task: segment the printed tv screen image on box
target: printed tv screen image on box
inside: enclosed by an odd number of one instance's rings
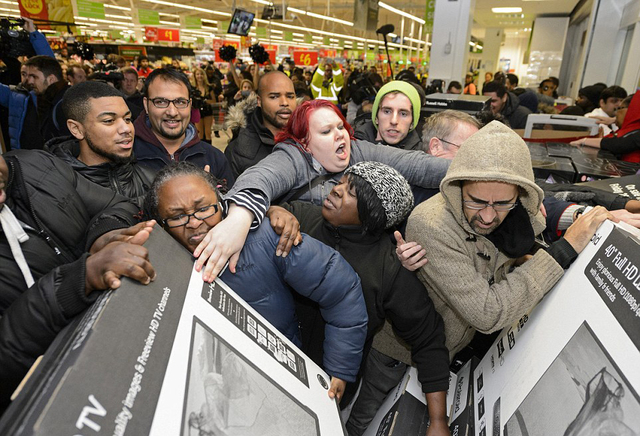
[[[579,256],[556,285],[538,304],[511,326],[503,330],[473,373],[475,432],[476,436],[535,436],[640,435],[640,295],[640,244],[637,232],[605,220]]]
[[[194,317],[189,366],[183,416],[183,436],[190,436],[194,430],[201,434],[214,434],[256,436],[314,436],[319,435],[317,416],[283,389],[255,365],[241,355],[230,345],[198,319]]]
[[[574,436],[590,434],[597,429],[598,434],[608,434],[622,436],[636,435],[633,429],[640,429],[640,400],[637,393],[621,373],[586,322],[579,328],[524,400],[505,424],[504,435],[513,436],[538,436],[557,435]]]

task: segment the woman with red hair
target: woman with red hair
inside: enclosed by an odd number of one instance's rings
[[[336,106],[325,100],[313,100],[304,103],[296,108],[284,129],[275,139],[277,144],[271,154],[241,174],[226,197],[232,205],[226,219],[211,230],[194,252],[194,256],[199,258],[196,266],[199,271],[206,261],[204,279],[213,280],[231,256],[229,267],[234,272],[235,262],[250,228],[257,228],[271,203],[278,204],[286,201],[301,200],[321,205],[348,167],[353,164],[364,161],[377,161],[395,168],[412,184],[429,189],[437,189],[448,168],[450,161],[434,157],[422,151],[410,151],[374,144],[354,138],[352,129]],[[297,236],[297,231],[284,232],[277,250],[284,255],[288,253]]]

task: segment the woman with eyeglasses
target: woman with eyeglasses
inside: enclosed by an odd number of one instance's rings
[[[224,271],[220,278],[242,298],[296,345],[301,346],[299,330],[291,289],[317,303],[327,324],[324,330],[324,352],[323,367],[332,377],[328,394],[332,398],[340,399],[347,382],[354,382],[359,369],[367,330],[367,313],[359,277],[336,251],[308,236],[287,256],[277,256],[276,248],[279,238],[267,221],[247,237],[235,272]],[[210,231],[220,226],[227,211],[227,203],[220,198],[216,178],[185,161],[164,168],[156,177],[145,200],[146,213],[163,226],[168,233],[192,253]]]

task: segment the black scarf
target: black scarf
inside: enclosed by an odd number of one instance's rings
[[[519,202],[516,207],[511,211],[496,230],[486,236],[499,250],[511,258],[518,258],[528,253],[534,245],[535,235],[528,212]]]

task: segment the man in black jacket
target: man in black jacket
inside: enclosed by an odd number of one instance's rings
[[[363,381],[359,396],[354,405],[346,426],[350,436],[359,435],[365,430],[389,391],[396,386],[404,374],[406,366],[395,359],[399,348],[373,338],[382,328],[388,317],[396,334],[411,347],[411,357],[418,369],[418,376],[427,399],[431,424],[427,435],[449,435],[446,419],[446,391],[448,387],[449,367],[448,352],[444,344],[444,325],[424,287],[414,273],[402,267],[394,252],[394,247],[384,230],[394,226],[409,213],[413,205],[413,197],[408,183],[397,171],[383,164],[375,162],[361,162],[349,168],[338,185],[334,187],[321,207],[306,202],[294,202],[286,206],[299,221],[301,230],[338,251],[360,276],[369,319],[361,374]],[[323,343],[316,335],[322,332],[320,313],[307,301],[298,301],[298,312],[301,325],[303,348],[312,359],[318,359],[322,352],[318,345]],[[277,231],[286,218],[274,215],[282,208],[272,207],[267,214]],[[356,385],[348,385],[345,401]],[[381,345],[385,345],[384,352],[380,352]]]
[[[527,119],[531,111],[525,107],[520,105],[520,100],[515,94],[508,92],[504,84],[496,81],[487,83],[483,88],[483,95],[491,97],[491,110],[494,115],[502,115],[508,121],[508,125],[513,129],[524,129],[526,125]]]
[[[134,128],[131,113],[120,91],[103,82],[88,81],[74,86],[67,91],[61,107],[67,117],[67,125],[73,137],[55,138],[46,144],[46,149],[68,163],[78,172],[91,181],[132,199],[141,207],[146,193],[150,187],[155,175],[153,170],[138,165],[133,156]]]
[[[286,124],[291,114],[298,107],[293,82],[283,73],[279,71],[273,71],[262,76],[258,86],[257,99],[251,97],[235,106],[230,108],[226,124],[233,132],[233,137],[225,150],[225,154],[230,164],[235,177],[237,177],[245,170],[270,154],[275,144],[274,139]]]
[[[147,250],[140,246],[147,238],[153,222],[143,223],[130,228],[135,222],[136,207],[121,196],[86,180],[65,163],[43,151],[17,150],[0,157],[0,413],[7,407],[10,395],[37,357],[44,353],[59,331],[96,299],[99,291],[120,286],[120,277],[125,275],[146,284],[156,275],[147,259]]]
[[[26,85],[28,89],[34,91],[37,96],[37,101],[38,127],[45,141],[58,136],[69,134],[62,112],[59,107],[62,99],[69,86],[63,76],[61,67],[56,59],[48,56],[40,55],[28,59],[24,64],[27,74]],[[31,125],[25,125],[24,128],[34,128],[37,126]]]

